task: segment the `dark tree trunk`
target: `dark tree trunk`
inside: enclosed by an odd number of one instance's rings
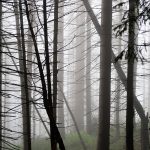
[[[54,32],[53,47],[53,115],[55,120],[55,124],[57,120],[57,72],[58,74],[57,65],[57,52],[58,36],[58,6],[59,0],[54,0]],[[54,146],[56,150],[57,148],[56,138],[54,141]]]
[[[134,123],[134,82],[133,84],[134,78],[134,68],[135,50],[135,8],[136,4],[135,0],[129,0],[129,23],[128,40],[128,61],[127,78],[127,104],[126,121],[126,149],[129,150],[133,150],[134,148],[134,137],[133,133]]]
[[[22,4],[21,0],[19,2],[20,17],[20,21],[21,37],[21,43],[22,59],[22,65],[24,65],[19,67],[23,67],[23,78],[24,76],[23,85],[24,91],[23,95],[24,99],[22,99],[22,106],[23,104],[22,108],[23,110],[22,109],[23,115],[23,129],[24,143],[23,141],[24,145],[24,150],[31,150],[31,134],[30,113],[30,105],[28,89],[27,73],[26,62],[26,54],[25,45],[24,30],[23,17],[22,12],[23,14],[22,8]]]
[[[64,122],[65,124],[64,116],[65,118],[64,113],[64,98],[61,92],[62,91],[64,91],[64,67],[63,69],[64,65],[64,1],[60,1],[62,2],[59,2],[58,14],[59,18],[58,23],[58,86],[59,84],[58,89],[58,104],[59,102],[58,111],[58,123],[60,124],[60,128],[59,129],[62,136],[63,137],[65,137],[65,127],[63,126],[65,126]]]
[[[51,84],[51,78],[50,65],[49,56],[50,58],[49,54],[48,41],[48,35],[47,20],[47,1],[45,0],[43,0],[43,10],[44,26],[44,36],[45,52],[46,67],[47,79],[48,95],[48,101],[50,101],[50,103],[51,103],[49,107],[51,107],[51,112],[54,120],[53,121],[55,122],[51,122],[50,120],[50,124],[51,138],[51,148],[52,150],[56,150],[57,149],[57,145],[56,136],[54,128],[54,124],[56,124],[56,118],[54,116],[55,113],[53,107],[54,101],[52,102]]]
[[[54,3],[54,32],[53,47],[53,110],[55,122],[57,119],[57,115],[56,117],[57,113],[57,72],[58,74],[57,65],[57,54],[58,50],[57,52],[58,37],[58,6],[59,0],[55,0]]]
[[[97,145],[97,150],[109,150],[109,145],[110,139],[109,141],[110,123],[110,101],[111,83],[111,54],[112,42],[111,44],[112,38],[112,0],[102,0],[102,8],[101,27],[101,38],[100,62],[100,80],[99,107],[99,129]]]

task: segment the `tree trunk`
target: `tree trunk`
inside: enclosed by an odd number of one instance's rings
[[[98,135],[97,150],[109,150],[109,140],[110,122],[110,100],[111,82],[110,80],[111,76],[111,49],[112,45],[111,41],[112,37],[112,0],[102,0],[102,8],[101,27],[101,38],[100,62],[100,84],[99,103],[99,130]]]
[[[62,136],[63,137],[65,137],[65,129],[64,125],[65,127],[64,121],[65,117],[64,119],[64,101],[63,101],[64,99],[62,93],[61,94],[60,90],[64,91],[64,85],[63,87],[64,81],[64,73],[63,69],[64,71],[63,65],[64,67],[64,17],[63,19],[64,11],[64,1],[60,1],[62,2],[59,2],[59,9],[58,13],[59,17],[58,28],[58,83],[60,87],[60,89],[58,86],[58,104],[59,102],[58,111],[58,123],[61,124],[59,129]]]
[[[27,75],[28,81],[28,88],[29,86],[28,90],[28,94],[29,100],[31,103],[32,99],[32,95],[31,97],[32,93],[31,91],[32,83],[32,62],[33,44],[30,31],[28,28],[28,36],[27,51],[27,69],[28,77]],[[32,0],[30,0],[29,4],[30,18],[31,21],[33,25],[35,21],[35,13],[33,11],[33,5],[34,1]],[[31,106],[32,106],[34,105],[30,105],[29,107],[30,115],[31,113]],[[33,138],[35,135],[35,133],[33,128]],[[34,118],[33,118],[34,120],[36,119]],[[34,128],[34,126],[32,127]],[[33,108],[34,110],[34,107]],[[31,123],[31,120],[30,121]]]
[[[59,0],[54,0],[54,32],[53,47],[53,115],[55,122],[56,125],[57,117],[57,75],[58,71],[57,66],[57,55],[58,49],[57,51],[58,37],[58,8]],[[53,145],[54,149],[57,149],[57,142],[55,136],[54,137],[54,141]]]
[[[56,101],[55,101],[56,99],[53,100],[53,102],[52,102],[52,98],[51,83],[51,78],[50,65],[49,56],[50,58],[49,54],[48,37],[47,20],[47,1],[45,0],[43,0],[43,12],[44,26],[43,24],[44,30],[44,41],[45,51],[46,67],[47,79],[48,95],[48,99],[50,102],[50,106],[48,107],[52,107],[49,109],[53,109],[51,111],[54,121],[53,119],[54,122],[49,121],[51,122],[50,123],[51,139],[51,148],[52,150],[56,150],[57,148],[57,144],[55,131],[53,126],[54,126],[55,123],[56,125],[56,118],[55,114],[56,114],[54,111],[54,106],[56,106]],[[52,88],[55,89],[55,87]],[[57,95],[56,93],[55,97]],[[55,53],[57,54],[56,51]],[[56,50],[57,52],[57,49]],[[56,77],[57,79],[57,76]],[[57,89],[57,86],[56,87]],[[54,93],[53,94],[54,96]]]
[[[57,75],[58,71],[57,66],[57,56],[58,52],[57,48],[58,40],[58,8],[59,0],[54,0],[54,32],[53,47],[53,110],[55,122],[57,119],[57,115],[56,117],[57,113]]]
[[[22,41],[23,43],[21,43],[21,39],[20,26],[21,22],[20,24],[21,20],[22,22],[21,28],[22,32],[23,37],[24,35],[23,30],[23,26],[22,9],[21,2],[19,2],[19,6],[21,11],[20,14],[20,20],[19,22],[19,17],[18,2],[15,0],[14,1],[15,6],[14,8],[16,20],[16,26],[17,38],[18,48],[19,58],[20,74],[21,92],[22,109],[23,115],[23,144],[24,150],[29,150],[31,149],[31,145],[30,124],[30,118],[29,113],[30,115],[29,106],[28,92],[27,89],[28,89],[27,84],[27,75],[26,68],[24,68],[26,65],[26,63],[23,57],[23,49],[25,53],[25,50],[24,39],[22,39]],[[24,53],[24,58],[25,56],[26,55]],[[21,45],[22,44],[22,47]]]
[[[135,50],[135,12],[136,2],[133,0],[129,0],[129,23],[128,40],[128,60],[127,77],[127,104],[126,121],[126,149],[129,150],[133,150],[134,148],[134,137],[133,133],[134,123],[134,68]]]
[[[91,110],[91,20],[89,15],[87,14],[86,18],[87,28],[87,37],[86,35],[87,39],[86,52],[86,129],[88,134],[91,134],[92,132],[92,117],[91,113],[92,115]]]
[[[21,69],[21,67],[23,68],[22,72],[23,70],[23,85],[22,85],[24,89],[22,103],[23,122],[23,127],[24,143],[23,141],[24,145],[24,150],[31,150],[31,128],[30,124],[31,126],[30,119],[30,105],[28,89],[27,71],[26,64],[26,54],[25,45],[24,30],[23,17],[22,12],[23,14],[22,8],[22,4],[21,0],[19,0],[20,19],[21,38],[21,49],[19,49],[22,54],[22,66],[20,66]]]
[[[84,72],[85,64],[84,60],[85,44],[85,35],[84,37],[85,31],[85,16],[83,4],[81,1],[78,5],[79,6],[76,21],[77,26],[76,29],[76,50],[75,55],[76,59],[75,68],[75,111],[74,109],[75,119],[76,120],[79,130],[81,130],[81,132],[84,128],[84,82]]]

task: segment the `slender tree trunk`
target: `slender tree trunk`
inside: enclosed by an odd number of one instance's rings
[[[50,66],[49,55],[48,40],[48,35],[47,20],[47,1],[45,0],[43,0],[43,10],[44,26],[44,40],[45,48],[46,64],[47,79],[48,93],[48,99],[51,103],[52,108],[51,106],[52,111],[51,109],[52,114],[50,115],[53,115],[54,121],[53,123],[50,122],[51,138],[51,148],[52,150],[56,150],[57,148],[57,144],[55,132],[53,129],[54,124],[56,124],[56,119],[54,113],[55,115],[54,108],[53,106],[57,103],[53,101],[53,104],[52,101],[51,84],[51,77]],[[56,93],[55,97],[57,95]]]
[[[31,89],[32,85],[32,62],[33,44],[31,34],[29,28],[28,31],[28,36],[27,51],[27,70],[28,76],[27,74],[28,84],[29,89],[28,87],[28,94],[29,100],[31,103],[32,99],[32,93]],[[32,23],[33,25],[35,21],[35,13],[33,11],[33,0],[30,0],[29,7],[30,15],[30,19]],[[31,110],[32,108],[30,107],[34,105],[30,105],[29,108],[30,113],[31,115]],[[35,134],[34,130],[33,129],[33,138]],[[30,117],[30,121],[31,123],[31,119]],[[35,119],[34,117],[33,119]],[[33,108],[34,110],[34,107]]]
[[[127,104],[126,121],[126,149],[129,150],[133,150],[134,148],[134,137],[133,133],[134,123],[134,89],[134,70],[135,48],[135,11],[136,1],[134,0],[129,0],[129,23],[128,40],[128,61],[127,78]]]
[[[54,33],[53,48],[53,109],[55,121],[57,120],[57,115],[56,117],[57,113],[57,75],[58,71],[57,66],[57,56],[58,52],[57,48],[58,40],[58,8],[59,0],[54,0]]]
[[[19,67],[23,67],[23,75],[24,79],[23,84],[24,91],[23,95],[24,99],[22,99],[22,105],[23,105],[22,107],[23,111],[22,109],[23,115],[23,126],[24,142],[24,150],[31,150],[31,128],[30,124],[31,126],[30,119],[30,103],[29,99],[28,84],[27,75],[26,58],[25,42],[24,33],[24,28],[23,17],[22,12],[23,14],[22,7],[22,2],[23,1],[19,0],[20,19],[21,38],[21,50],[19,51],[22,51],[22,65],[24,65]]]
[[[85,64],[84,60],[85,44],[85,25],[85,16],[83,4],[81,1],[78,5],[79,6],[77,16],[78,14],[76,21],[77,26],[76,29],[76,48],[75,55],[76,59],[75,68],[75,108],[74,112],[75,116],[75,119],[77,123],[79,130],[84,130],[84,83],[85,85],[84,77],[85,71],[84,73]]]
[[[87,14],[86,22],[87,24],[87,43],[86,47],[87,45],[86,49],[87,47],[86,54],[86,129],[88,134],[91,134],[92,130],[92,117],[91,113],[92,115],[91,110],[91,72],[90,74],[91,68],[91,20],[89,15]]]
[[[102,10],[101,27],[102,29],[101,40],[100,63],[100,91],[99,96],[100,94],[99,101],[99,129],[97,146],[97,150],[109,150],[109,140],[110,122],[110,101],[111,79],[110,81],[111,75],[111,52],[112,42],[111,44],[112,38],[112,0],[102,0]]]
[[[30,118],[29,113],[30,115],[29,106],[28,92],[27,89],[28,89],[27,84],[27,75],[26,68],[23,68],[27,65],[26,64],[25,60],[23,60],[25,56],[25,45],[23,44],[21,47],[21,39],[20,26],[20,22],[24,18],[21,17],[22,16],[22,12],[21,12],[20,13],[20,21],[19,20],[19,15],[18,4],[17,0],[14,0],[15,7],[14,8],[16,20],[16,26],[17,38],[19,58],[20,73],[21,91],[22,108],[23,116],[23,144],[24,150],[30,150],[31,148],[31,137],[30,122]],[[24,37],[23,28],[23,21],[21,26],[22,34]],[[21,1],[19,5],[21,11],[22,10]],[[23,54],[22,49],[23,51],[24,49],[24,57]],[[24,44],[24,40],[23,38],[22,41]],[[23,74],[24,72],[24,76]]]
[[[65,126],[64,128],[65,124],[64,119],[65,119],[64,112],[64,101],[63,101],[64,99],[62,93],[61,94],[60,90],[64,91],[64,85],[63,87],[64,81],[64,73],[63,69],[64,71],[63,65],[64,67],[64,1],[60,1],[62,2],[59,2],[58,15],[59,15],[58,30],[58,83],[60,87],[60,89],[58,86],[58,99],[59,103],[58,112],[58,123],[61,124],[60,129],[59,129],[62,136],[63,137],[65,137]]]
[[[121,82],[118,74],[116,72],[116,80],[117,78],[116,83],[117,81],[116,86],[116,90],[117,88],[116,95],[116,99],[115,110],[116,108],[115,112],[116,110],[115,115],[115,129],[116,127],[115,136],[115,140],[118,140],[120,137],[120,105],[121,101],[120,96],[121,92],[120,94],[121,88]],[[118,47],[118,54],[122,53],[121,52],[122,46],[122,42],[120,37],[117,41]],[[119,21],[116,21],[120,23],[122,18],[122,6],[119,10],[118,16],[119,14],[118,20]],[[122,0],[118,1],[121,3],[122,3]],[[118,62],[120,65],[122,64],[118,61]]]
[[[2,1],[0,1],[0,150],[2,150]]]

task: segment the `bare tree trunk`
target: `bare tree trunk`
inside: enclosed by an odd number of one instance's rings
[[[126,149],[129,150],[133,150],[134,148],[134,137],[133,133],[134,123],[134,68],[135,50],[135,13],[136,1],[130,0],[129,1],[129,23],[128,40],[128,61],[127,78],[127,104],[126,121]]]
[[[57,48],[58,38],[57,40],[58,34],[58,6],[59,0],[54,0],[54,33],[53,48],[53,115],[55,120],[55,124],[57,120],[57,72],[58,74],[57,65]],[[56,150],[57,148],[57,143],[54,135],[54,139],[53,148]]]
[[[76,29],[76,50],[75,54],[76,59],[75,68],[75,108],[74,112],[75,116],[75,119],[77,123],[79,130],[84,130],[84,83],[85,85],[84,77],[85,71],[84,73],[85,64],[84,60],[85,44],[85,25],[85,16],[83,4],[81,1],[78,5],[79,6],[76,21],[77,26]]]
[[[121,101],[120,96],[121,92],[120,94],[121,88],[121,82],[119,77],[117,73],[116,74],[116,91],[117,89],[116,94],[116,95],[115,99],[116,97],[115,107],[116,111],[115,109],[115,129],[116,127],[115,134],[115,140],[119,140],[120,136],[120,105]],[[118,50],[118,54],[122,53],[121,52],[122,46],[122,42],[120,37],[118,40],[117,38]],[[120,8],[118,14],[119,15],[118,18],[117,22],[121,23],[122,15],[122,8]],[[122,0],[119,0],[120,3],[122,3]],[[121,66],[121,64],[118,59],[118,62]],[[117,3],[119,2],[117,1],[116,1]]]
[[[87,45],[86,49],[87,47],[86,54],[86,129],[88,134],[91,134],[92,130],[92,117],[91,113],[92,115],[91,110],[91,20],[89,15],[87,14],[86,22],[87,24],[87,43],[86,47]]]
[[[53,99],[53,104],[52,101],[51,84],[51,77],[50,66],[49,55],[48,40],[48,35],[47,20],[47,1],[45,0],[43,0],[43,10],[44,26],[44,40],[45,48],[46,68],[47,78],[48,94],[48,99],[51,103],[49,107],[51,107],[52,111],[51,109],[52,114],[50,115],[53,115],[54,123],[54,124],[50,121],[50,125],[51,137],[51,148],[52,150],[56,150],[57,148],[57,144],[55,132],[53,129],[55,127],[53,127],[55,123],[56,125],[56,118],[54,110],[54,106],[56,105],[56,101],[55,103]],[[54,87],[53,87],[54,89],[56,88]],[[57,95],[56,93],[55,97]],[[56,87],[57,89],[57,86]],[[54,96],[54,93],[53,94]]]
[[[118,140],[120,137],[120,89],[121,91],[120,85],[121,83],[119,78],[117,74],[116,80],[117,78],[116,88],[117,92],[116,90],[116,95],[115,99],[116,97],[115,107],[116,111],[115,109],[115,129],[116,127],[115,132],[115,140]]]
[[[2,1],[0,1],[0,150],[2,150]]]
[[[61,124],[59,129],[62,136],[63,137],[65,137],[65,126],[64,128],[65,124],[64,119],[65,119],[64,112],[64,101],[63,101],[64,99],[62,93],[61,94],[60,89],[63,91],[64,91],[64,85],[63,87],[64,81],[64,73],[63,69],[64,71],[63,65],[64,67],[64,1],[60,1],[62,2],[59,2],[58,15],[59,15],[58,30],[58,80],[60,87],[60,88],[58,86],[58,101],[59,105],[58,110],[58,123]]]
[[[30,101],[31,103],[32,99],[32,93],[31,89],[32,83],[32,58],[33,48],[33,44],[31,34],[29,28],[28,31],[28,36],[27,51],[27,70],[28,76],[27,74],[28,84],[29,89],[28,87],[29,102]],[[30,19],[32,23],[33,25],[35,21],[35,15],[33,11],[33,0],[30,0],[29,4],[30,14]],[[29,110],[31,115],[31,106],[33,105],[30,105],[29,108]],[[35,134],[35,133],[33,129],[33,138]],[[35,119],[34,117],[33,119]],[[34,107],[33,108],[34,110]],[[31,120],[30,121],[31,123]]]
[[[57,120],[57,115],[56,117],[57,113],[57,72],[58,74],[57,63],[58,63],[57,60],[57,56],[58,52],[57,48],[58,40],[58,8],[59,0],[54,0],[54,33],[53,48],[53,110],[55,121]]]
[[[148,150],[149,145],[149,141],[148,126],[148,119],[145,115],[145,113],[142,106],[135,95],[134,93],[134,105],[136,106],[134,106],[141,119],[141,127],[142,125],[141,132],[141,136],[142,134],[141,138],[142,142],[141,141],[142,147],[145,148],[141,150]],[[89,15],[90,16],[93,23],[97,32],[101,38],[101,27],[93,11],[88,2],[89,1],[83,0],[82,0],[87,11]],[[115,55],[112,50],[112,59],[114,66],[117,71],[118,75],[119,75],[120,79],[125,87],[126,91],[127,89],[127,82],[126,82],[127,80],[125,74],[122,69],[120,65],[117,62],[116,64],[114,60],[116,57]]]
[[[25,51],[24,38],[22,40],[22,47],[21,44],[21,39],[20,26],[20,22],[23,19],[22,16],[22,6],[21,2],[19,2],[19,6],[21,11],[20,14],[20,21],[19,20],[18,2],[15,0],[14,1],[15,6],[14,8],[16,20],[16,26],[17,38],[19,58],[20,73],[21,91],[22,108],[23,116],[23,142],[24,150],[30,150],[31,148],[31,138],[30,119],[29,102],[28,93],[27,88],[28,90],[27,83],[27,74],[25,66],[26,66],[26,61],[24,59],[25,55]],[[23,21],[21,27],[23,37],[24,37],[23,28]],[[23,51],[24,49],[24,57],[23,54],[22,49]],[[23,74],[24,72],[24,76]]]
[[[23,1],[19,0],[20,19],[21,38],[21,49],[18,50],[22,51],[22,65],[24,66],[19,66],[23,68],[23,85],[24,90],[23,94],[22,105],[23,105],[22,107],[23,111],[22,109],[23,117],[23,126],[24,142],[24,150],[31,150],[31,128],[30,124],[31,126],[30,119],[30,103],[29,99],[28,84],[27,76],[26,59],[26,54],[25,45],[24,30],[23,17],[22,12],[23,14],[22,7],[22,2]]]
[[[111,78],[111,51],[112,45],[111,41],[112,37],[112,0],[102,0],[102,10],[101,27],[102,31],[101,29],[102,35],[101,33],[101,38],[100,62],[100,84],[99,103],[99,129],[97,146],[97,150],[109,150],[109,140],[110,122],[110,102]]]

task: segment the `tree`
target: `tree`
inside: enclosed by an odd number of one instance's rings
[[[129,150],[133,150],[134,148],[134,144],[133,140],[134,138],[133,133],[134,123],[133,118],[134,120],[134,75],[134,63],[136,55],[135,48],[135,22],[136,12],[135,14],[136,5],[137,5],[135,0],[134,1],[129,0],[129,23],[128,40],[128,60],[127,77],[127,104],[126,121],[126,149]]]
[[[58,89],[58,123],[61,124],[60,129],[59,129],[61,133],[62,137],[65,137],[65,129],[64,125],[65,121],[64,118],[65,120],[64,111],[64,103],[63,99],[64,100],[63,96],[61,92],[61,90],[64,91],[64,67],[63,69],[64,65],[64,1],[60,1],[62,2],[59,2],[58,17],[59,15],[58,20],[58,86],[59,84]]]
[[[86,45],[86,127],[87,133],[91,134],[92,126],[92,117],[91,113],[92,115],[91,110],[91,71],[90,73],[91,69],[91,20],[89,15],[87,14],[86,18],[87,28],[87,33],[86,38],[87,36],[86,42],[87,40]]]
[[[58,40],[58,8],[59,0],[54,0],[54,32],[53,47],[53,115],[56,123],[57,119],[57,76],[58,72],[57,63],[58,63],[57,60],[57,56],[58,52],[57,48]],[[55,148],[53,149],[57,149],[56,139],[55,141]]]
[[[76,61],[75,66],[75,113],[75,117],[77,124],[79,128],[79,130],[83,130],[84,128],[84,82],[85,84],[84,77],[84,72],[85,64],[84,60],[85,42],[85,23],[85,17],[84,8],[82,2],[81,2],[77,5],[78,7],[78,11],[76,21],[77,26],[76,27],[76,46],[75,57]]]
[[[31,91],[32,83],[32,65],[33,67],[32,63],[33,64],[32,60],[33,54],[33,44],[30,31],[28,28],[28,36],[27,51],[27,72],[28,76],[27,74],[28,86],[28,94],[30,103],[29,110],[31,115],[31,106],[33,106],[31,102],[32,102],[32,89]],[[31,0],[29,3],[30,19],[34,27],[35,21],[35,12],[33,12],[33,6],[34,2],[35,1]],[[35,135],[34,128],[34,124],[33,127],[33,138]],[[31,121],[31,116],[30,118],[30,123]],[[34,107],[33,108],[34,110]]]
[[[112,0],[102,0],[102,9],[101,26],[101,30],[100,57],[100,83],[99,102],[99,128],[97,146],[97,150],[101,149],[104,150],[109,150],[109,141],[110,123],[110,93],[111,85],[110,87],[111,69],[111,49],[112,45],[111,41],[112,37]]]
[[[23,93],[22,105],[23,121],[23,128],[24,140],[23,142],[24,146],[24,150],[31,150],[31,128],[30,124],[31,126],[30,119],[30,104],[29,97],[28,84],[27,75],[26,58],[26,51],[25,44],[24,31],[24,27],[22,11],[22,4],[21,0],[19,0],[20,19],[20,30],[21,28],[20,35],[22,36],[19,36],[21,39],[20,51],[22,56],[22,60],[21,60],[22,62],[20,68],[23,68],[22,72],[23,76],[23,82],[22,87],[23,85],[23,90],[22,95]]]
[[[58,61],[57,62],[58,57],[57,59],[58,52],[57,48],[58,40],[58,8],[59,0],[55,0],[54,3],[54,32],[53,47],[53,110],[55,121],[57,120],[57,79],[58,81],[57,77],[58,71],[57,65]]]

